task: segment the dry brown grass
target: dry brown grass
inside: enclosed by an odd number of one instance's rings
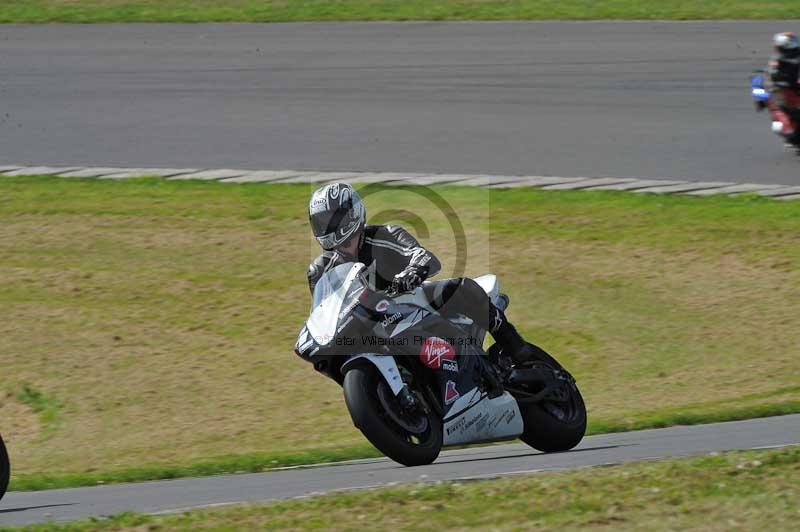
[[[34,443],[41,433],[42,429],[39,418],[35,412],[31,408],[20,401],[11,393],[7,393],[0,395],[0,417],[3,421],[3,437],[16,442],[20,445],[28,445]]]
[[[304,271],[313,251],[304,210],[308,186],[236,186],[201,183],[55,181],[18,178],[0,181],[0,397],[14,397],[26,383],[57,403],[59,424],[42,433],[32,412],[15,400],[3,402],[0,430],[8,442],[17,474],[118,470],[141,465],[180,463],[234,454],[331,449],[364,444],[362,436],[352,427],[337,385],[317,375],[292,353],[293,340],[309,308]],[[494,270],[513,299],[510,314],[528,336],[561,358],[578,378],[594,421],[642,420],[666,408],[708,409],[759,405],[800,399],[797,358],[800,335],[794,323],[800,297],[799,220],[788,205],[743,203],[742,218],[759,209],[762,229],[719,240],[713,233],[685,233],[678,222],[652,221],[645,215],[655,207],[644,198],[585,194],[573,203],[562,199],[575,196],[518,191],[511,218],[489,202],[486,191],[449,190],[446,195],[468,228],[468,275]],[[446,224],[432,207],[421,205],[413,209],[428,222],[432,235],[424,241],[445,260],[445,271],[451,271],[455,246]],[[369,199],[370,213],[413,203],[415,197],[394,192]],[[642,215],[621,224],[619,212]]]
[[[529,335],[562,356],[581,380],[593,414],[611,418],[660,408],[739,400],[743,404],[765,404],[765,400],[750,395],[787,389],[782,399],[800,399],[798,352],[800,341],[795,316],[800,304],[800,270],[793,268],[770,268],[768,263],[780,259],[768,258],[756,265],[734,256],[722,255],[713,259],[699,252],[665,254],[657,249],[539,240],[528,241],[537,258],[535,278],[530,282],[510,281],[508,290],[522,299],[538,303],[525,309],[522,320]],[[513,280],[513,266],[503,277]]]

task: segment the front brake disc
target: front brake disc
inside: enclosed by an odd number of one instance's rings
[[[402,412],[399,402],[388,387],[385,382],[381,381],[377,387],[378,397],[380,402],[388,416],[403,429],[413,434],[422,434],[428,429],[428,421],[427,416]]]

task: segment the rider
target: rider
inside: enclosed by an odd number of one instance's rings
[[[399,292],[409,292],[422,285],[430,304],[446,317],[462,314],[466,315],[482,328],[490,332],[500,347],[518,363],[534,358],[540,350],[522,338],[500,308],[496,307],[484,291],[474,280],[467,278],[455,278],[422,284],[427,278],[436,274],[441,268],[439,260],[430,252],[421,246],[413,236],[399,226],[387,225],[366,225],[366,209],[355,189],[347,184],[334,183],[323,186],[314,192],[309,203],[309,218],[315,238],[324,252],[312,262],[308,270],[308,281],[312,293],[317,282],[326,271],[340,264],[351,262],[360,262],[366,265],[367,280],[374,290],[394,289]]]
[[[790,144],[800,145],[800,126],[797,122],[797,115],[800,111],[800,43],[797,36],[791,32],[774,34],[773,41],[775,55],[769,60],[768,71],[770,98],[770,109],[773,119],[773,131],[781,135]]]

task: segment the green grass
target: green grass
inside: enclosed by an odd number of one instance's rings
[[[800,8],[794,0],[764,0],[757,2],[750,0],[607,0],[601,1],[579,0],[348,0],[237,0],[220,3],[207,0],[180,1],[176,0],[0,0],[0,22],[29,23],[63,22],[76,23],[133,22],[257,22],[407,20],[478,20],[611,19],[777,19],[800,18]]]
[[[58,414],[59,406],[55,400],[42,394],[41,392],[26,384],[20,390],[17,394],[17,399],[29,407],[40,416],[40,422],[45,431],[50,431],[55,430],[55,426],[58,421]]]
[[[261,471],[277,466],[376,455],[349,420],[338,385],[320,376],[292,353],[295,336],[309,309],[305,267],[317,251],[307,226],[305,207],[311,187],[302,185],[240,185],[148,179],[116,181],[21,177],[0,179],[0,365],[0,428],[14,462],[12,489],[34,489],[240,471]],[[800,204],[753,197],[701,198],[590,192],[550,192],[530,189],[496,190],[450,187],[436,189],[453,206],[467,231],[467,275],[495,272],[512,300],[509,315],[527,337],[554,353],[575,375],[587,402],[592,433],[800,412],[796,311],[800,304]],[[448,221],[413,189],[391,189],[366,198],[370,217],[408,208],[428,224],[429,236],[421,240],[444,260],[444,276],[452,271],[456,251]],[[57,405],[57,424],[43,418],[41,404]]]
[[[38,474],[16,477],[12,487],[14,491],[33,491],[132,482],[138,482],[157,479],[169,479],[206,476],[222,474],[257,473],[266,472],[275,468],[324,463],[363,458],[373,458],[382,456],[379,452],[368,444],[339,449],[315,452],[311,451],[283,454],[256,453],[248,455],[235,455],[202,461],[187,465],[142,467],[116,471],[66,474],[58,475]]]
[[[61,525],[52,524],[26,527],[30,531],[151,530],[156,529],[179,530],[357,530],[383,528],[401,530],[441,529],[456,530],[688,530],[757,530],[767,523],[775,530],[795,529],[798,517],[797,502],[800,492],[800,447],[777,450],[738,452],[683,459],[521,476],[499,480],[421,484],[351,493],[339,493],[307,500],[193,511],[173,516],[120,515],[106,520],[84,521]]]

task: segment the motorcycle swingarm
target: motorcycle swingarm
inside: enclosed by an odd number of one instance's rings
[[[547,399],[557,401],[562,401],[567,399],[563,387],[575,382],[573,377],[567,372],[555,371],[548,368],[516,368],[506,377],[505,381],[509,391],[513,391],[515,396],[520,403],[533,403]],[[513,385],[528,384],[535,384],[537,383],[542,384],[543,388],[535,394],[513,389]]]
[[[549,383],[558,379],[550,368],[543,368],[537,367],[535,368],[516,368],[512,370],[505,379],[508,384],[531,384],[539,382]]]

